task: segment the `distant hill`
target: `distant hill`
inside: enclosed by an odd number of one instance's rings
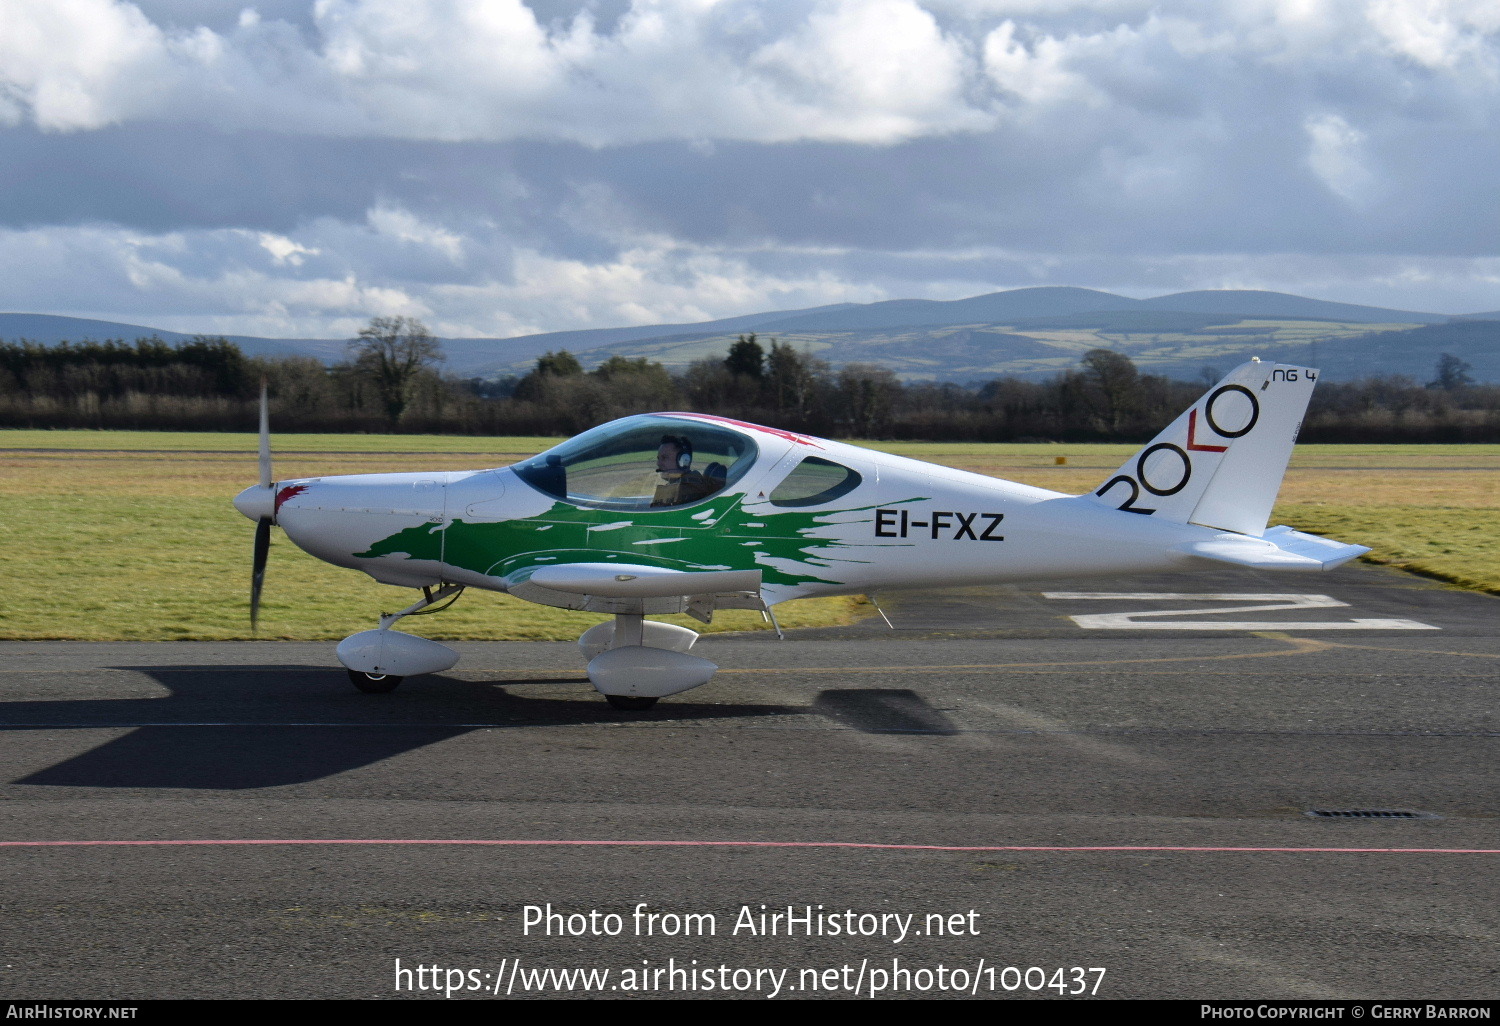
[[[678,369],[697,359],[721,357],[737,334],[753,332],[805,348],[835,365],[857,362],[882,363],[906,379],[973,380],[1007,374],[1040,378],[1073,366],[1086,350],[1105,346],[1128,355],[1147,371],[1192,379],[1252,356],[1321,365],[1332,379],[1401,372],[1425,380],[1443,351],[1470,362],[1480,380],[1500,380],[1500,312],[1459,317],[1329,302],[1281,293],[1245,290],[1193,291],[1141,300],[1084,288],[1042,287],[1004,291],[955,301],[903,300],[757,313],[705,322],[555,332],[513,338],[444,338],[448,371],[462,376],[497,377],[525,372],[543,352],[568,349],[591,367],[613,355],[644,356]],[[49,315],[0,313],[0,339],[42,342],[156,336],[172,343],[192,336],[138,325]],[[342,355],[345,339],[279,339],[228,336],[252,356],[308,355],[331,363]]]
[[[1111,313],[1129,321],[1131,314],[1174,312],[1236,317],[1306,318],[1353,323],[1442,323],[1450,319],[1443,315],[1335,303],[1278,293],[1237,290],[1201,291],[1137,300],[1097,290],[1066,287],[1039,287],[1018,289],[954,301],[900,300],[853,306],[758,322],[755,330],[786,332],[863,330],[886,328],[986,323],[1011,324],[1045,318],[1093,315],[1106,319]]]
[[[1266,291],[1236,290],[1211,290],[1180,293],[1138,301],[1134,309],[1190,312],[1246,318],[1292,319],[1301,318],[1351,323],[1444,323],[1451,319],[1445,315],[1337,303]]]
[[[953,301],[900,300],[858,305],[785,317],[765,314],[756,326],[756,331],[779,332],[836,331],[981,323],[1005,323],[1019,319],[1118,309],[1137,302],[1111,293],[1071,287],[1044,287],[1019,289]]]
[[[19,313],[0,313],[0,339],[11,343],[25,339],[49,345],[65,340],[75,341],[117,339],[133,340],[139,337],[157,336],[165,341],[173,343],[190,340],[193,336],[144,326],[99,320],[54,315]]]
[[[190,341],[195,335],[140,325],[66,316],[20,313],[0,313],[0,340],[11,342],[26,340],[48,345],[64,341],[104,341],[114,339],[132,342],[139,338],[154,336],[173,344]],[[314,356],[326,360],[336,358],[344,340],[314,339],[272,339],[247,336],[224,336],[240,346],[248,354],[262,356]]]
[[[1458,320],[1445,324],[1424,326],[1403,331],[1383,332],[1373,336],[1357,336],[1320,343],[1317,356],[1330,368],[1358,366],[1377,361],[1382,373],[1408,375],[1421,384],[1433,379],[1438,358],[1444,353],[1449,353],[1470,364],[1477,382],[1500,382],[1500,312],[1491,320]]]

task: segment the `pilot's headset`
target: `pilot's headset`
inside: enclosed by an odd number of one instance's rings
[[[676,464],[678,471],[686,471],[691,465],[693,458],[693,445],[687,436],[664,435],[660,444],[670,444],[676,446],[679,450]]]

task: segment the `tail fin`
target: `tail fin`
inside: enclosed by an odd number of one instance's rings
[[[1256,359],[1235,369],[1121,467],[1091,496],[1097,501],[1122,510],[1259,537],[1264,532],[1318,374],[1315,369],[1264,363]]]

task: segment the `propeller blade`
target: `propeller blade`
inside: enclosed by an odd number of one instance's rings
[[[272,485],[272,469],[270,443],[267,383],[263,378],[260,398],[259,415],[259,471],[260,477],[259,484],[263,489]]]
[[[251,601],[250,611],[253,630],[257,627],[258,613],[267,563],[272,522],[270,518],[263,518],[258,521],[254,540]]]

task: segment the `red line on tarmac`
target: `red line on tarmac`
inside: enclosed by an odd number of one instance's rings
[[[1119,845],[1092,846],[1026,845],[943,845],[824,841],[680,840],[554,840],[469,839],[182,839],[178,840],[92,840],[0,841],[2,847],[232,846],[277,845],[438,845],[535,847],[693,847],[830,848],[891,850],[975,852],[1030,852],[1073,853],[1106,852],[1352,854],[1357,853],[1403,854],[1500,854],[1500,849],[1438,848],[1345,848],[1323,847]]]

